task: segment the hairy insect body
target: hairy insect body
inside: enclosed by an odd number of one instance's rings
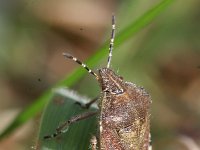
[[[102,95],[102,99],[100,103],[101,107],[100,108],[100,149],[103,150],[148,150],[149,144],[149,130],[150,132],[149,125],[149,106],[151,102],[150,97],[143,88],[139,88],[134,84],[128,82],[124,82],[121,77],[117,75],[111,70],[107,68],[99,69],[99,77],[100,75],[99,81],[103,91]]]

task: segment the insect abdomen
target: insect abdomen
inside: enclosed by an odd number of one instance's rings
[[[139,90],[134,90],[133,87],[128,87],[124,93],[119,95],[113,95],[105,92],[101,103],[100,124],[100,144],[101,150],[148,150],[149,144],[149,131],[150,133],[149,124],[149,112],[148,114],[149,106],[151,101],[148,95],[143,89]]]

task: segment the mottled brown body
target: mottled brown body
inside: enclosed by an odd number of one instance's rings
[[[149,108],[151,101],[150,97],[146,91],[142,88],[136,86],[136,85],[129,82],[124,82],[121,77],[117,75],[111,70],[107,68],[103,68],[99,70],[99,81],[103,91],[100,104],[100,136],[99,149],[102,150],[148,150],[149,144],[150,125],[149,112]]]

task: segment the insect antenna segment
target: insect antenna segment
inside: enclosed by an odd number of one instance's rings
[[[94,76],[95,76],[95,77],[98,81],[98,77],[99,78],[97,74],[91,70],[88,66],[80,61],[80,60],[73,56],[67,53],[63,53],[63,56],[68,59],[70,59],[74,61],[80,65],[84,68],[91,74]]]
[[[108,69],[110,66],[112,56],[112,52],[114,43],[115,33],[115,17],[116,16],[112,15],[112,28],[110,41],[109,52],[108,60],[107,67]]]

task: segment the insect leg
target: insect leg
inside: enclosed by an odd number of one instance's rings
[[[58,127],[56,129],[55,133],[54,133],[51,135],[47,135],[42,138],[47,139],[49,139],[54,138],[62,134],[63,133],[65,133],[68,129],[70,125],[81,120],[83,120],[91,117],[92,116],[96,115],[98,112],[98,111],[94,112],[86,112],[73,117],[66,121]]]
[[[97,150],[97,138],[94,136],[92,136],[91,140],[90,138],[91,150]]]
[[[152,143],[151,134],[149,134],[149,146],[148,150],[152,150]]]
[[[100,97],[97,97],[93,99],[92,100],[85,104],[81,104],[80,102],[75,102],[75,104],[78,104],[81,108],[88,109],[89,109],[92,104],[96,102],[99,98]]]

